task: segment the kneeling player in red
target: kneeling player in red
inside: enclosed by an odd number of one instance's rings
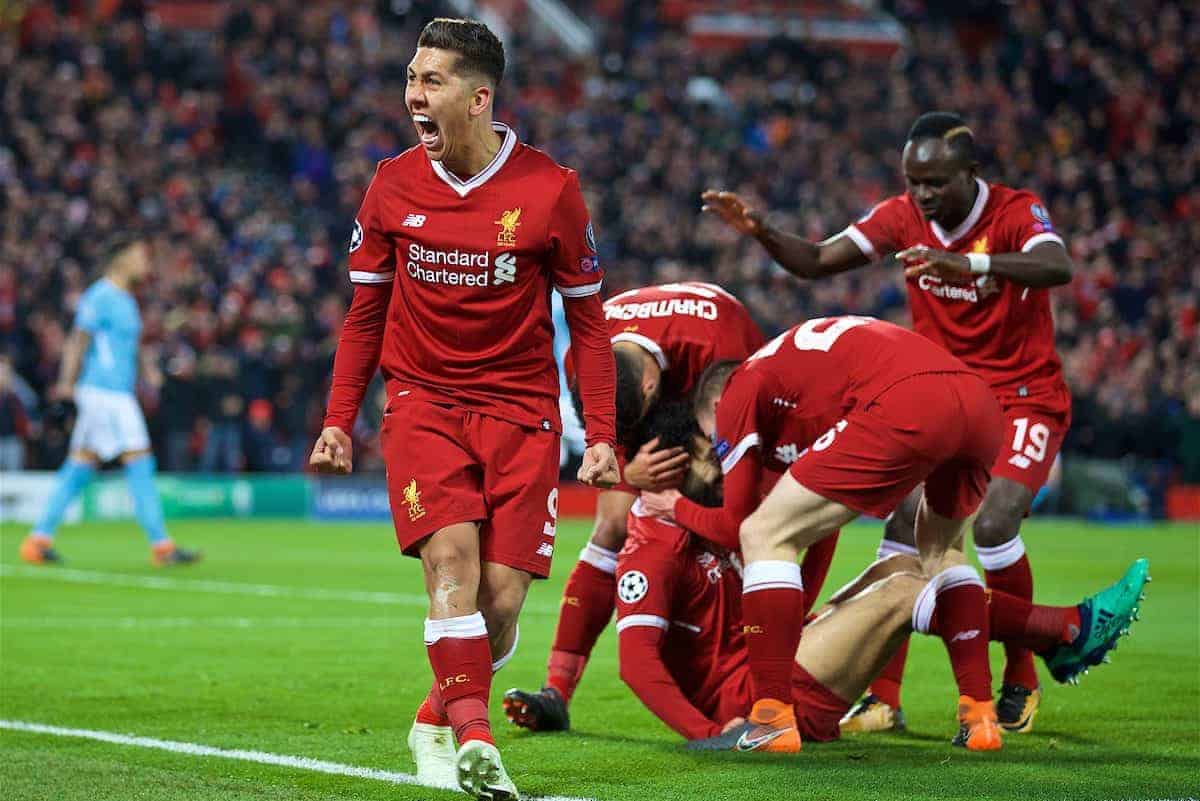
[[[981,501],[1002,435],[1001,411],[986,384],[960,361],[920,335],[869,317],[815,319],[781,334],[734,371],[714,371],[698,389],[698,422],[715,443],[725,477],[723,510],[698,510],[686,500],[675,502],[672,516],[696,532],[741,549],[745,558],[744,617],[757,701],[742,740],[760,750],[797,752],[801,743],[790,703],[792,659],[802,630],[806,600],[797,554],[862,513],[884,517],[917,485],[925,481],[925,493],[918,518],[917,541],[925,574],[934,576]],[[958,584],[945,604],[955,617],[943,634],[959,687],[961,718],[974,721],[966,746],[991,751],[1002,746],[991,694],[982,581]],[[787,472],[759,504],[760,474],[768,457],[791,463]]]
[[[740,725],[753,702],[745,632],[741,628],[741,570],[737,552],[715,546],[670,520],[647,516],[640,500],[631,513],[628,539],[617,560],[619,652],[622,678],[651,712],[687,740],[694,750],[723,750],[738,746]],[[927,581],[917,557],[896,555],[880,560],[835,595],[806,628],[793,660],[789,699],[795,711],[797,729],[806,741],[838,739],[840,718],[912,630],[937,635],[954,622],[953,589],[979,579],[965,564],[960,549],[949,552],[942,572]],[[994,641],[1028,647],[1042,655],[1056,680],[1074,683],[1082,671],[1101,662],[1136,617],[1146,577],[1146,560],[1137,560],[1117,584],[1070,607],[1040,606],[996,590],[987,595],[988,628]],[[692,458],[682,491],[691,501],[704,505],[720,504],[719,468],[706,439],[671,436],[681,428],[659,414],[652,422],[654,432],[671,445],[686,441]]]
[[[517,619],[532,579],[548,576],[555,538],[560,427],[549,298],[552,287],[563,296],[586,410],[587,448],[578,478],[594,486],[612,486],[620,477],[613,447],[615,375],[599,297],[602,279],[592,228],[575,173],[519,141],[511,128],[492,121],[493,99],[504,69],[503,46],[479,21],[438,19],[425,26],[408,69],[406,103],[421,144],[380,164],[355,222],[350,244],[350,278],[356,289],[339,341],[324,429],[309,462],[320,472],[348,473],[352,469],[350,433],[367,384],[380,366],[389,390],[381,432],[390,502],[398,542],[405,554],[421,558],[430,605],[424,636],[435,680],[408,737],[420,779],[429,784],[458,787],[481,799],[513,799],[519,796],[492,738],[487,711],[492,674],[510,658],[518,643]]]
[[[688,457],[652,439],[639,446],[629,441],[647,415],[660,405],[688,400],[697,380],[713,362],[731,359],[742,361],[764,343],[764,338],[743,304],[717,284],[682,282],[629,290],[606,300],[604,310],[617,368],[617,435],[625,455],[621,485],[599,492],[593,531],[566,583],[543,688],[535,692],[513,688],[504,695],[505,712],[513,724],[535,731],[567,730],[570,725],[568,707],[595,644],[611,618],[615,602],[615,559],[625,540],[627,515],[640,491],[675,486]],[[569,385],[574,386],[574,349],[567,352],[565,366]]]

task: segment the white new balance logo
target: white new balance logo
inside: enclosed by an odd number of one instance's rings
[[[964,641],[968,641],[974,639],[980,634],[980,630],[965,630],[957,633],[954,636],[951,640],[951,642]]]
[[[552,557],[553,553],[553,546],[548,543],[541,543],[536,552],[536,556]]]
[[[422,214],[408,214],[401,224],[401,227],[411,227],[418,228],[423,226],[427,220],[427,216]]]
[[[779,446],[775,449],[775,456],[782,463],[790,465],[800,458],[801,453],[796,444],[792,443]]]

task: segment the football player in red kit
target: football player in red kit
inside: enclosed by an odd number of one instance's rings
[[[741,627],[742,569],[737,552],[715,546],[672,521],[647,515],[640,499],[631,512],[628,537],[617,561],[618,590],[617,623],[622,678],[651,712],[688,741],[690,750],[729,748],[729,732],[741,724],[753,701],[745,635]],[[936,635],[948,621],[943,589],[974,576],[955,548],[938,580],[927,581],[915,556],[893,554],[879,560],[837,593],[806,627],[792,666],[792,702],[803,739],[821,741],[840,735],[839,720],[912,630]],[[1041,654],[1055,680],[1074,683],[1085,669],[1102,662],[1136,617],[1147,575],[1146,560],[1137,560],[1118,583],[1072,607],[1039,606],[999,591],[987,592],[988,628],[992,641],[1019,643]],[[711,443],[692,427],[687,431],[668,415],[650,420],[650,431],[670,444],[686,443],[691,460],[681,490],[685,497],[703,506],[720,505],[720,472]]]
[[[633,289],[606,300],[604,311],[617,368],[617,439],[625,445],[652,407],[687,399],[701,373],[715,361],[744,359],[764,343],[763,335],[743,305],[719,285],[697,282],[683,282]],[[568,706],[594,646],[612,616],[615,600],[615,559],[625,539],[627,515],[639,491],[673,486],[681,476],[687,457],[677,448],[660,448],[653,439],[631,453],[623,468],[623,484],[599,493],[593,532],[566,584],[544,686],[540,691],[509,690],[504,699],[506,714],[513,723],[537,731],[569,729]],[[568,382],[574,385],[574,346],[565,357]]]
[[[935,111],[921,116],[910,129],[901,161],[908,192],[885,200],[840,234],[818,244],[778,230],[731,192],[705,192],[704,205],[742,233],[755,237],[779,264],[802,278],[819,278],[862,266],[894,252],[904,268],[914,328],[952,353],[987,380],[1003,409],[1008,435],[991,471],[991,484],[972,530],[988,586],[1030,600],[1033,592],[1032,574],[1018,528],[1047,477],[1070,424],[1070,397],[1055,348],[1049,288],[1070,282],[1072,262],[1044,204],[1034,193],[979,179],[974,135],[958,115]],[[1001,724],[1008,731],[1029,731],[1041,698],[1031,653],[1010,646],[997,708]],[[903,647],[848,725],[865,731],[894,727],[899,706],[899,681],[906,651]],[[913,528],[919,494],[912,494],[889,520],[880,552],[913,552]]]
[[[614,428],[615,372],[599,294],[602,282],[591,226],[576,174],[518,140],[515,131],[492,120],[494,96],[505,66],[502,45],[487,27],[477,21],[438,19],[425,26],[408,69],[406,103],[421,143],[379,165],[355,221],[350,244],[349,276],[356,289],[338,344],[325,426],[309,460],[321,472],[348,473],[352,468],[350,433],[369,379],[381,367],[389,393],[380,433],[396,536],[404,553],[421,558],[430,605],[424,636],[435,680],[408,737],[422,782],[460,788],[481,799],[517,798],[517,791],[504,769],[489,727],[488,704],[492,674],[510,658],[518,640],[517,619],[531,580],[549,573],[555,535],[559,457],[558,385],[552,349],[551,288],[563,295],[586,412],[587,446],[579,478],[594,486],[612,486],[619,479]]]
[[[811,320],[781,334],[736,368],[720,364],[707,372],[696,392],[697,422],[714,441],[724,476],[724,506],[711,510],[679,497],[667,512],[686,529],[731,548],[740,546],[744,558],[743,615],[756,701],[748,721],[740,727],[737,749],[796,753],[802,745],[790,698],[793,660],[808,604],[797,554],[863,513],[884,517],[916,486],[925,483],[915,531],[924,574],[936,578],[952,568],[944,562],[984,496],[989,469],[1001,444],[1002,420],[998,404],[982,379],[949,353],[919,334],[872,318],[848,316]],[[960,731],[955,742],[975,751],[1002,747],[991,695],[987,648],[987,621],[982,583],[969,567],[955,566],[957,580],[941,584],[939,599],[947,614],[942,633],[958,681]],[[759,503],[763,471],[778,461],[788,470]]]

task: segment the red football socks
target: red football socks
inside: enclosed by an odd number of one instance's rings
[[[801,562],[801,570],[802,582],[806,594],[805,617],[809,614],[823,587],[835,552],[840,533],[839,531],[831,534],[808,548]]]
[[[946,646],[960,694],[978,701],[991,701],[992,695],[990,667],[988,657],[988,613],[984,588],[975,570],[969,566],[961,565],[944,571],[933,579],[937,583],[936,604],[933,610],[930,630],[938,633]]]
[[[588,656],[562,651],[552,650],[550,654],[547,671],[546,686],[553,688],[558,692],[565,702],[569,703],[587,664]]]
[[[492,672],[491,652],[483,616],[477,612],[471,615],[441,620],[426,620],[425,640],[430,661],[444,708],[445,716],[453,727],[456,740],[461,744],[469,740],[481,740],[493,744],[488,715],[488,704]]]
[[[443,705],[436,681],[419,707],[416,714],[416,722],[436,726],[449,726],[450,722]]]
[[[617,553],[589,544],[584,550],[572,571],[565,586],[561,608],[548,668],[546,685],[553,687],[569,702],[581,677],[589,656],[599,637],[607,626],[615,608],[616,585],[615,574]]]
[[[1034,652],[1043,652],[1059,645],[1070,644],[1080,635],[1081,621],[1078,607],[1059,607],[1036,605],[1015,596],[991,589],[988,593],[991,638],[1006,644],[1014,644]]]
[[[985,568],[986,585],[991,589],[1001,591],[1029,602],[1033,600],[1033,581],[1030,566],[1021,540],[1018,536],[1009,542],[994,548],[977,548],[981,564]],[[1008,684],[1014,684],[1033,689],[1038,686],[1038,679],[1031,651],[1013,643],[1005,642],[1006,662],[1003,681]]]
[[[805,595],[799,564],[788,561],[765,560],[749,563],[745,569],[743,579],[743,619],[756,700],[768,698],[786,702],[791,700],[792,675],[796,651],[802,634],[805,611]]]
[[[868,691],[884,703],[895,709],[900,707],[900,689],[909,647],[909,638],[906,637],[900,647],[871,684]]]

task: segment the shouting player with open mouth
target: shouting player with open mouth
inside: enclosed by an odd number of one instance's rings
[[[518,642],[517,619],[532,579],[548,576],[555,539],[560,431],[557,375],[552,348],[551,287],[563,296],[584,404],[588,445],[578,479],[592,486],[612,486],[619,479],[614,430],[615,371],[599,296],[602,280],[592,228],[576,174],[519,141],[513,129],[492,120],[494,97],[505,66],[503,46],[487,27],[473,20],[436,19],[424,28],[408,70],[406,101],[421,144],[380,164],[353,225],[348,274],[356,289],[338,346],[325,425],[310,460],[316,470],[345,474],[352,470],[351,432],[366,386],[379,366],[389,391],[380,436],[397,539],[404,553],[421,559],[430,603],[424,638],[435,677],[408,738],[422,782],[460,787],[480,799],[517,799],[492,738],[487,711],[492,674],[510,659]]]

